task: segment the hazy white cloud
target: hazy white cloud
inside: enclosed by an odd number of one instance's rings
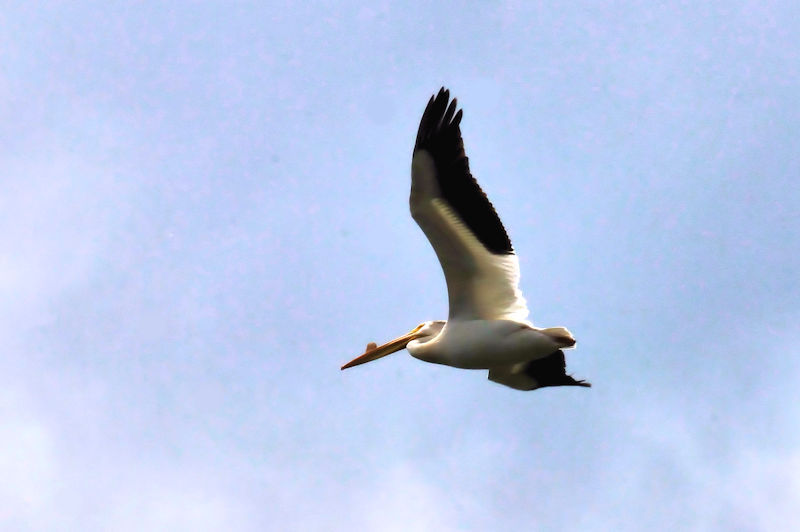
[[[215,485],[212,477],[198,475],[179,464],[157,466],[140,457],[131,456],[116,446],[106,433],[86,434],[87,442],[76,441],[71,429],[83,430],[85,424],[99,424],[109,417],[102,403],[82,403],[73,414],[81,418],[60,423],[50,422],[54,412],[37,412],[53,403],[38,406],[29,394],[12,392],[6,387],[0,395],[0,500],[0,526],[7,530],[79,528],[83,530],[113,530],[117,531],[160,530],[256,530],[250,508],[223,487]]]
[[[256,530],[254,523],[250,521],[246,510],[240,502],[223,492],[193,480],[185,471],[151,471],[130,472],[124,483],[124,487],[109,497],[104,507],[105,515],[101,520],[103,530],[128,531],[163,531],[186,530],[209,531],[232,530]]]
[[[452,494],[443,491],[418,471],[412,463],[397,463],[376,475],[377,479],[370,489],[360,493],[358,499],[352,502],[352,511],[364,518],[364,529],[376,531],[399,532],[411,530],[426,531],[439,531],[456,530],[458,526]]]
[[[765,451],[753,448],[747,448],[739,452],[727,469],[709,473],[711,492],[715,489],[720,490],[723,503],[716,505],[720,515],[715,522],[736,525],[748,525],[756,530],[785,531],[794,530],[800,519],[800,447],[788,452]],[[708,524],[715,524],[710,519]]]
[[[54,438],[52,432],[43,421],[30,411],[24,394],[16,393],[6,384],[0,392],[0,475],[0,527],[4,523],[36,522],[52,503],[52,498],[59,475]]]
[[[87,280],[88,276],[97,266],[98,255],[103,252],[110,236],[124,218],[128,196],[122,183],[117,180],[114,170],[78,155],[58,151],[48,154],[48,160],[35,156],[2,160],[7,178],[0,183],[0,240],[4,250],[0,263],[0,309],[18,316],[22,313],[35,321],[37,316],[26,312],[41,311],[37,306],[56,298],[68,287]]]

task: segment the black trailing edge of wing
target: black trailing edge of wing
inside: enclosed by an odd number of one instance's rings
[[[436,169],[436,176],[443,199],[449,204],[472,232],[492,254],[513,254],[512,245],[503,225],[491,203],[471,174],[460,131],[460,124],[462,117],[462,110],[456,111],[457,99],[450,100],[449,90],[442,88],[436,96],[431,98],[423,114],[416,139],[415,150],[424,150],[432,156]]]
[[[576,380],[571,376],[566,374],[566,363],[563,351],[559,350],[554,353],[545,357],[528,362],[523,371],[527,375],[536,380],[539,387],[570,385],[574,386],[591,387],[591,384],[583,380]]]

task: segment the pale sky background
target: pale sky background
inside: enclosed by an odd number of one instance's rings
[[[3,2],[0,19],[0,526],[4,530],[365,530],[369,531],[620,530],[781,531],[800,521],[800,2],[788,1],[646,2],[377,2],[257,3]],[[425,364],[403,354],[345,372],[338,370],[370,341],[385,341],[425,320],[447,317],[444,281],[433,251],[408,214],[410,156],[418,122],[428,97],[445,84],[464,106],[463,132],[472,170],[495,205],[521,258],[522,286],[537,326],[569,326],[579,341],[568,357],[569,371],[595,387],[518,392],[487,381],[485,374]]]

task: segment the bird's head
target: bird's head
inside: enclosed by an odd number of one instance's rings
[[[411,342],[415,340],[422,342],[426,342],[432,339],[440,333],[445,324],[445,321],[428,321],[420,324],[406,334],[379,346],[373,342],[368,343],[364,353],[341,367],[342,370],[376,360],[403,349]]]

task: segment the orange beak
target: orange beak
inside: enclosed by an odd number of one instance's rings
[[[376,347],[374,343],[368,344],[366,352],[341,367],[342,370],[376,360],[403,349],[413,340],[421,336],[419,333],[424,324],[420,324],[407,334],[392,340],[382,345]]]

